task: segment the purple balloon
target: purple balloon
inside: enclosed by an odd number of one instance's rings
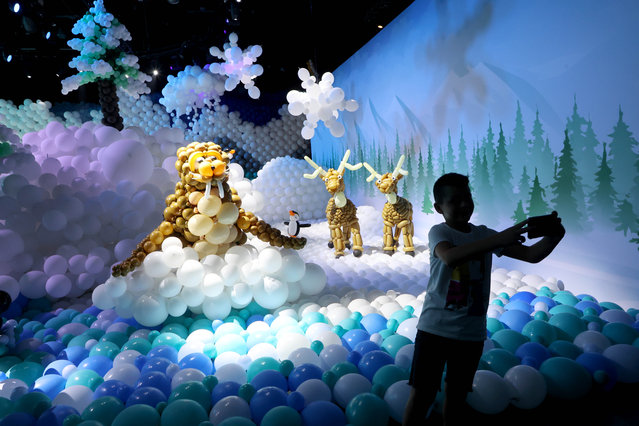
[[[58,337],[62,337],[66,334],[71,334],[77,336],[87,331],[89,327],[84,324],[80,323],[69,323],[64,325],[58,329],[57,333]]]

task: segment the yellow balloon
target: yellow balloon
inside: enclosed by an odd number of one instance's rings
[[[189,231],[194,235],[199,236],[203,236],[210,232],[213,227],[213,222],[211,218],[202,214],[195,214],[189,219],[187,227]]]
[[[218,221],[223,224],[232,225],[237,221],[239,215],[239,211],[236,205],[232,202],[228,202],[223,204],[219,210],[218,215]]]
[[[219,212],[222,205],[221,199],[216,196],[212,195],[208,198],[202,197],[197,204],[198,211],[201,213],[210,217],[215,216]]]
[[[230,231],[229,226],[218,222],[214,224],[211,230],[205,235],[205,239],[209,242],[213,244],[221,244],[225,242],[229,235]]]

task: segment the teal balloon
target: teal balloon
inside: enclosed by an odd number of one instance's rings
[[[209,375],[202,379],[202,384],[211,392],[219,382],[217,377],[213,375]]]
[[[187,328],[184,325],[176,323],[166,324],[161,330],[161,333],[169,332],[177,335],[183,339],[187,338],[189,333]]]
[[[100,341],[105,342],[103,341],[108,341],[113,343],[119,347],[120,349],[128,340],[128,335],[124,333],[120,332],[108,332],[101,337]]]
[[[270,357],[260,357],[252,362],[249,366],[247,373],[247,381],[251,382],[254,377],[259,373],[264,370],[269,369],[279,371],[280,367],[280,362]]]
[[[4,356],[0,357],[0,371],[8,372],[9,369],[15,365],[19,364],[23,361],[22,359],[16,356],[10,355],[6,355],[8,356]]]
[[[203,383],[192,381],[178,385],[171,393],[168,402],[170,404],[174,401],[181,399],[188,399],[197,402],[205,411],[209,412],[211,408],[211,393]]]
[[[508,329],[504,329],[498,331],[491,336],[491,340],[492,340],[501,348],[505,349],[514,354],[519,346],[530,341],[528,337],[514,330]]]
[[[87,342],[88,341],[94,338],[84,333],[74,337],[68,342],[67,347],[80,346],[85,347]]]
[[[112,426],[160,426],[160,415],[156,409],[145,404],[137,404],[126,408],[117,414],[113,421]]]
[[[351,317],[350,317],[343,320],[339,323],[339,326],[343,329],[347,331],[355,329],[361,329],[360,322],[357,320]]]
[[[205,319],[207,318],[203,318],[193,321],[193,322],[189,327],[189,333],[192,333],[197,330],[202,329],[206,330],[213,331],[212,324],[211,320]]]
[[[488,351],[481,356],[481,359],[489,369],[503,377],[509,369],[519,364],[520,362],[519,358],[509,351],[501,348],[496,348]]]
[[[583,312],[576,308],[572,306],[568,305],[557,305],[551,308],[550,308],[549,312],[551,316],[554,316],[558,314],[570,314],[580,318],[581,317],[583,316]]]
[[[292,361],[288,360],[283,360],[280,364],[278,371],[283,375],[283,376],[288,377],[295,367],[295,366]]]
[[[618,322],[612,322],[603,326],[602,333],[614,344],[627,344],[632,345],[635,340],[639,337],[639,330],[636,329],[626,324]]]
[[[560,304],[572,306],[576,305],[579,301],[579,299],[571,293],[566,291],[559,291],[555,293],[555,295],[551,298],[556,302]]]
[[[623,310],[623,308],[619,305],[613,302],[604,301],[599,304],[604,310],[608,310],[613,309]]]
[[[257,426],[254,422],[247,418],[238,416],[234,416],[236,417],[231,417],[226,419],[217,425],[218,426]]]
[[[583,314],[585,315],[581,318],[587,322],[587,328],[591,330],[600,331],[602,330],[603,326],[607,324],[607,322],[603,320],[597,315]]]
[[[399,324],[405,320],[410,318],[412,317],[412,313],[405,309],[402,309],[397,311],[392,314],[391,315],[389,319],[393,319],[394,320]]]
[[[394,334],[386,338],[382,343],[381,348],[385,350],[394,358],[396,357],[397,351],[407,344],[412,344],[413,342],[408,338],[404,336],[398,334]]]
[[[92,347],[89,354],[90,356],[101,355],[105,356],[113,360],[120,352],[120,346],[112,342],[108,341],[99,342]]]
[[[17,412],[23,412],[32,415],[35,419],[39,418],[42,413],[51,407],[51,399],[46,395],[40,392],[30,392],[20,397],[16,403],[14,411]]]
[[[549,317],[550,317],[549,314],[544,311],[538,311],[533,314],[533,319],[538,320],[544,321],[548,321]]]
[[[557,340],[548,347],[553,357],[563,357],[575,360],[577,357],[583,353],[582,349],[571,342],[564,340]]]
[[[492,318],[487,318],[487,329],[490,333],[491,335],[498,331],[503,329],[505,328],[504,324],[499,321],[498,319],[494,318],[490,317]]]
[[[356,426],[387,426],[390,413],[387,403],[382,399],[373,393],[362,393],[355,396],[348,404],[345,411],[349,424]]]
[[[287,406],[277,406],[267,412],[262,419],[260,426],[279,426],[283,425],[290,426],[302,426],[302,416],[294,409]]]
[[[405,369],[393,364],[389,364],[383,366],[377,370],[378,371],[374,374],[372,382],[373,386],[377,385],[381,386],[382,396],[388,388],[393,384],[401,380],[407,380],[409,376],[408,370]]]
[[[134,338],[129,340],[124,344],[122,345],[121,350],[122,352],[126,350],[135,350],[139,352],[143,355],[145,355],[152,349],[152,345],[147,339],[139,338]]]
[[[561,399],[577,400],[587,395],[591,388],[592,384],[592,378],[587,369],[572,359],[563,357],[551,357],[541,364],[539,371],[545,378],[549,395]]]
[[[184,426],[199,426],[202,422],[210,420],[207,413],[200,404],[192,400],[186,399],[179,399],[167,405],[167,407],[162,411],[161,418],[161,426],[173,426],[177,425]]]
[[[559,313],[551,317],[548,322],[558,329],[558,339],[573,341],[576,336],[587,329],[586,322],[579,317],[568,313]]]
[[[27,362],[18,363],[9,368],[6,374],[7,378],[16,379],[21,380],[30,386],[34,384],[35,380],[41,376],[45,368],[41,365],[33,362]]]
[[[83,420],[92,420],[97,421],[104,425],[111,425],[119,413],[124,410],[125,406],[119,399],[109,396],[97,398],[86,407],[81,416]]]
[[[332,371],[325,371],[322,375],[322,380],[330,389],[334,389],[333,388],[338,379],[337,375]]]
[[[521,334],[529,338],[531,342],[539,343],[545,346],[548,346],[557,339],[557,329],[552,325],[545,321],[537,319],[534,319],[526,324],[523,328]]]
[[[186,340],[182,338],[178,335],[174,333],[169,332],[165,333],[161,333],[154,339],[152,343],[152,347],[154,348],[161,345],[165,345],[170,346],[179,351],[179,350],[186,342]]]
[[[335,374],[337,379],[338,379],[346,374],[355,373],[360,373],[357,367],[352,363],[345,361],[346,362],[341,362],[334,365],[334,366],[329,370]]]
[[[318,340],[313,340],[315,341],[311,342],[310,348],[318,355],[320,355],[321,352],[324,348],[324,346],[322,342]]]
[[[88,369],[77,369],[69,375],[66,382],[65,389],[75,385],[81,385],[85,386],[89,388],[93,391],[104,381],[103,377],[96,372],[92,370]]]

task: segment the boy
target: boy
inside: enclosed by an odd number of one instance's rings
[[[409,383],[412,387],[403,418],[403,426],[423,424],[429,407],[434,401],[439,388],[444,367],[447,362],[443,418],[445,424],[460,424],[464,422],[466,393],[471,391],[475,372],[481,356],[486,335],[486,313],[489,301],[492,254],[501,255],[533,263],[539,262],[552,252],[566,232],[557,217],[551,225],[542,229],[528,225],[528,219],[501,232],[469,223],[474,207],[467,176],[449,172],[438,179],[433,188],[435,210],[444,216],[445,222],[432,227],[429,233],[430,263],[430,277],[421,315],[418,321],[414,355]],[[545,236],[533,245],[525,247],[523,234],[529,231],[542,232]]]

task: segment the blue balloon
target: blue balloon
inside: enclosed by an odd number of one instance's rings
[[[125,403],[129,397],[132,393],[134,389],[127,384],[119,380],[107,380],[100,384],[95,390],[93,396],[93,400],[106,396],[111,396],[116,398]]]
[[[126,402],[127,407],[138,404],[143,404],[148,405],[155,408],[160,402],[166,402],[167,398],[161,390],[151,387],[139,387],[133,391],[129,397]]]
[[[74,407],[63,405],[57,405],[51,407],[46,410],[40,415],[36,424],[38,426],[63,426],[64,419],[71,415],[81,415]]]
[[[102,355],[94,355],[88,357],[79,364],[78,367],[80,369],[90,369],[94,371],[100,375],[100,376],[104,376],[113,366],[113,361],[109,357]]]
[[[529,304],[534,307],[535,304],[539,302],[543,302],[547,305],[548,309],[550,309],[556,305],[558,303],[551,298],[546,296],[536,296]]]
[[[257,391],[250,401],[251,418],[258,424],[260,424],[265,414],[274,407],[287,405],[287,394],[280,388],[273,386],[268,386],[257,390]]]
[[[1,420],[0,421],[0,426],[13,426],[17,425],[24,426],[32,426],[36,425],[36,419],[29,414],[22,412],[15,412],[8,415]]]
[[[530,292],[526,291],[521,291],[516,293],[509,299],[511,303],[512,302],[518,300],[523,300],[526,304],[530,305],[531,301],[538,297],[534,294]]]
[[[157,371],[165,373],[167,369],[172,363],[169,359],[162,357],[157,356],[157,357],[148,358],[148,355],[145,363],[140,372],[143,374],[152,371]]]
[[[65,359],[70,361],[77,366],[89,355],[89,351],[82,346],[71,346],[61,351],[58,357],[60,359]]]
[[[512,300],[504,306],[504,307],[506,311],[515,310],[519,310],[524,312],[528,314],[532,313],[533,309],[533,307],[523,299],[518,299],[516,300]]]
[[[509,328],[518,332],[521,333],[525,325],[533,319],[528,313],[523,311],[519,309],[513,309],[503,312],[499,317],[499,321],[501,322]]]
[[[230,396],[237,396],[241,385],[239,383],[232,381],[219,382],[213,389],[212,394],[212,405],[214,406],[217,402],[225,397]]]
[[[33,389],[41,392],[48,396],[52,400],[56,397],[58,393],[65,389],[66,382],[65,378],[59,375],[55,374],[49,374],[40,377],[36,379],[33,385]]]
[[[57,356],[59,355],[61,351],[65,349],[65,345],[57,340],[52,340],[54,341],[49,341],[44,343],[43,346],[47,346],[51,352],[52,353]]]
[[[364,354],[358,364],[358,367],[363,376],[365,376],[371,383],[375,374],[382,366],[395,363],[393,359],[389,354],[384,351],[380,350],[374,350]]]
[[[146,355],[148,358],[159,357],[165,358],[174,363],[178,363],[178,351],[174,348],[170,346],[166,345],[160,345],[151,349]]]
[[[192,353],[185,356],[180,360],[178,364],[181,369],[193,368],[202,372],[206,375],[211,375],[213,372],[213,363],[211,359],[207,356],[202,353],[196,352],[197,353]]]
[[[361,353],[356,351],[351,351],[347,356],[347,357],[346,361],[355,365],[358,365],[362,357],[362,355]]]
[[[246,320],[246,324],[247,326],[254,322],[259,321],[263,321],[264,317],[263,315],[255,314],[253,315],[252,315]]]
[[[385,329],[388,321],[384,316],[374,312],[363,316],[359,323],[363,326],[366,331],[370,334],[376,333]]]
[[[574,307],[578,309],[583,312],[588,308],[591,308],[595,310],[597,315],[602,314],[603,310],[599,304],[595,302],[588,300],[581,300],[581,301],[577,303]]]
[[[345,342],[345,347],[352,351],[357,344],[364,341],[370,341],[370,334],[366,330],[360,329],[353,329],[346,332],[342,335],[342,341]]]
[[[308,380],[313,379],[317,379],[321,380],[323,371],[320,367],[314,364],[306,363],[297,367],[289,374],[288,379],[288,384],[291,391],[295,391],[300,384]]]
[[[609,391],[613,388],[617,381],[618,377],[618,371],[615,362],[599,353],[591,352],[585,352],[577,357],[576,362],[580,364],[588,370],[592,376],[594,381],[603,386],[604,390]]]
[[[357,352],[362,355],[366,354],[368,352],[375,350],[381,350],[380,346],[373,342],[369,340],[365,340],[360,342],[356,344],[353,350],[353,351]]]
[[[544,346],[539,343],[535,342],[527,342],[518,347],[515,353],[515,355],[521,359],[523,364],[528,365],[538,370],[541,364],[547,359],[552,356],[551,355],[550,351]]]
[[[299,392],[294,391],[287,395],[287,405],[292,408],[299,412],[301,412],[303,409],[305,405],[305,399],[303,395]]]
[[[346,416],[343,410],[332,402],[322,400],[312,402],[305,407],[301,414],[302,414],[303,424],[306,426],[323,426],[327,425],[336,426],[345,426],[347,423]]]
[[[50,374],[54,374],[61,375],[64,368],[70,365],[74,365],[71,361],[64,359],[60,359],[50,363],[46,366],[43,374],[47,375]]]
[[[254,376],[250,383],[256,390],[267,387],[272,386],[276,387],[284,391],[288,391],[288,384],[286,379],[279,371],[267,369],[260,372]]]
[[[157,371],[151,371],[145,373],[140,376],[136,385],[136,388],[145,387],[151,387],[159,389],[168,399],[171,393],[171,379],[165,374],[161,372]]]

